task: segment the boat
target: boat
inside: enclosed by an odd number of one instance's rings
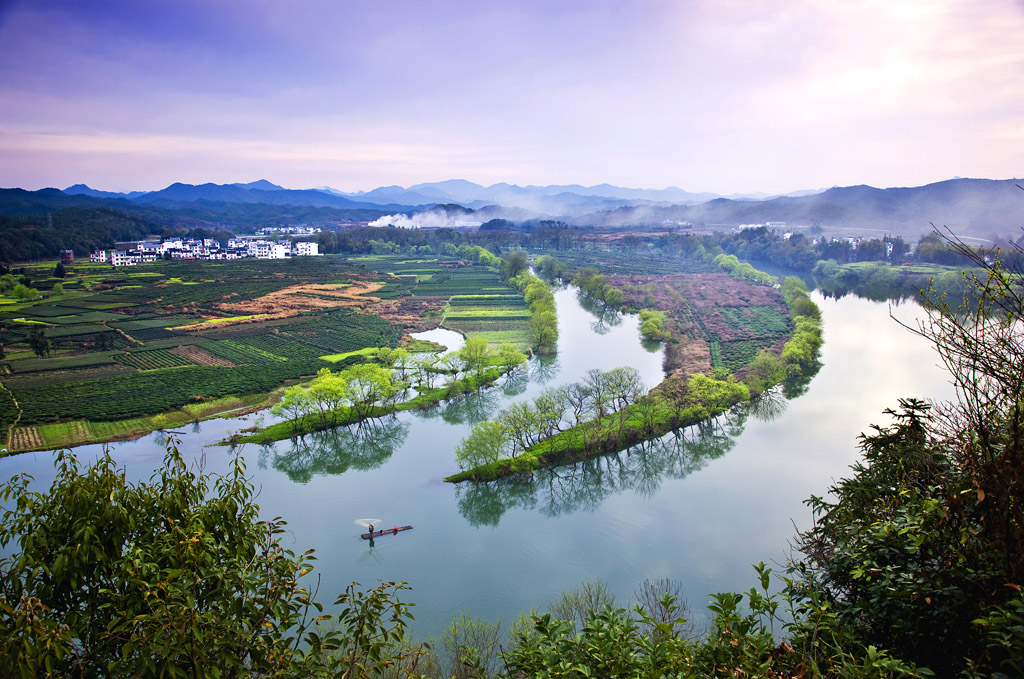
[[[368,540],[388,535],[395,534],[402,531],[410,530],[414,527],[410,525],[400,526],[390,529],[364,533],[361,534],[362,539]]]

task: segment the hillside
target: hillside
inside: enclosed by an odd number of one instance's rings
[[[1017,186],[1018,180],[955,179],[919,187],[879,189],[867,186],[837,187],[815,195],[796,197],[783,197],[762,201],[738,201],[723,198],[692,206],[626,208],[590,215],[591,223],[607,226],[622,226],[634,224],[658,224],[665,220],[684,221],[699,225],[733,225],[783,221],[793,226],[815,225],[886,231],[912,239],[931,230],[931,224],[948,226],[962,236],[986,238],[992,235],[1018,235],[1024,223],[1024,195]]]

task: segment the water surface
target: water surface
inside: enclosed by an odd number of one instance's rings
[[[528,377],[505,381],[492,389],[424,412],[410,413],[293,442],[242,448],[264,517],[286,517],[294,550],[317,549],[321,599],[327,604],[351,582],[408,581],[419,635],[436,634],[460,611],[508,622],[531,607],[544,608],[563,591],[588,579],[603,578],[624,605],[642,579],[667,577],[679,580],[698,620],[711,592],[747,589],[753,584],[751,562],[784,562],[795,526],[808,527],[810,514],[802,501],[812,494],[822,495],[858,456],[857,435],[871,424],[887,422],[881,412],[903,396],[949,398],[953,393],[930,345],[890,320],[888,305],[848,296],[836,301],[815,296],[823,312],[825,335],[821,371],[790,401],[778,394],[747,411],[733,413],[632,450],[540,474],[531,481],[450,485],[441,479],[457,470],[452,452],[473,425],[514,400],[533,398],[546,387],[576,381],[590,368],[637,367],[649,387],[661,380],[661,355],[640,345],[637,318],[595,313],[582,308],[572,289],[556,292],[560,329],[559,354],[531,360]],[[269,414],[202,423],[182,435],[182,448],[214,471],[225,470],[232,452],[211,444]],[[158,434],[111,447],[132,478],[148,477],[163,458]],[[52,453],[30,453],[0,460],[0,478],[25,470],[47,485],[53,477]],[[387,526],[413,524],[416,529],[368,543],[359,538],[355,518],[380,517]],[[906,304],[893,312],[909,321],[922,311]],[[101,448],[87,445],[79,454],[94,457]]]

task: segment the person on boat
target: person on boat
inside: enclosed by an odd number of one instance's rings
[[[368,525],[368,530],[371,537],[371,539],[374,531],[373,523],[372,525],[372,523]]]
[[[397,535],[398,529],[397,525],[394,525],[393,528],[393,534]]]

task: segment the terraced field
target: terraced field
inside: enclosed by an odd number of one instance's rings
[[[4,434],[16,418],[20,418],[10,434],[10,450],[30,450],[152,429],[149,417],[164,412],[166,421],[188,421],[209,413],[205,403],[228,409],[240,406],[231,398],[267,392],[286,382],[312,376],[322,367],[337,369],[362,358],[357,354],[334,363],[323,358],[381,346],[397,347],[406,332],[445,324],[465,332],[481,332],[494,342],[526,340],[527,317],[521,296],[486,267],[454,259],[385,257],[352,259],[336,256],[280,261],[202,262],[157,262],[131,274],[112,273],[108,267],[74,266],[63,283],[66,293],[33,303],[0,306],[8,358],[0,363],[3,385],[12,395],[8,404],[0,398],[0,426]],[[40,359],[29,350],[29,335],[40,328],[51,343],[51,356]],[[30,273],[37,279],[49,275],[42,270]]]
[[[504,292],[482,292],[451,296],[442,325],[457,332],[482,336],[493,346],[508,342],[525,349],[530,344],[529,323],[530,319],[529,312],[521,296]]]

